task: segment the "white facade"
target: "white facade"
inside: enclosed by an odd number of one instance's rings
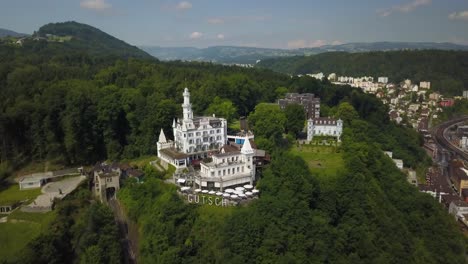
[[[399,159],[392,159],[398,169],[399,168],[401,170],[402,170],[404,165],[403,160]]]
[[[387,84],[388,82],[388,77],[378,77],[378,82],[380,83]]]
[[[174,119],[173,130],[175,141],[175,147],[177,150],[186,154],[198,154],[205,154],[210,150],[217,149],[224,145],[227,141],[227,122],[225,118],[207,117],[193,117],[193,114],[190,101],[190,93],[186,87],[183,94],[184,98],[184,103],[182,104],[183,112],[183,117],[182,121],[178,120],[177,123]]]
[[[340,119],[337,120],[329,118],[318,118],[314,119],[309,119],[307,126],[307,141],[311,141],[314,136],[331,136],[336,137],[339,142],[341,140],[341,136],[343,129],[343,121]]]
[[[186,87],[183,93],[184,101],[182,105],[183,111],[183,116],[182,120],[173,121],[173,126],[174,141],[167,140],[162,129],[157,144],[158,152],[158,156],[165,162],[173,165],[177,168],[181,168],[186,167],[191,159],[195,159],[206,158],[211,150],[217,150],[227,142],[227,122],[225,118],[207,117],[194,117],[190,100],[190,95],[189,91]]]
[[[468,148],[468,137],[464,137],[464,135],[460,141],[460,148],[464,149],[462,150],[467,150]]]
[[[321,72],[320,73],[312,74],[308,74],[306,75],[316,79],[321,80],[326,76]]]
[[[223,189],[231,186],[247,184],[253,184],[255,177],[255,165],[253,161],[254,155],[254,151],[251,146],[250,141],[246,138],[240,151],[226,152],[220,152],[222,153],[212,155],[212,162],[200,162],[201,167],[199,175],[195,177],[195,183],[201,188],[216,189],[223,190]]]
[[[431,83],[427,81],[421,81],[419,87],[422,89],[430,89],[431,87]]]

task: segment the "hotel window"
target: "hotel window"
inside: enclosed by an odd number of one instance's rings
[[[218,173],[218,176],[221,176],[221,171],[219,169]]]
[[[183,134],[184,138],[186,138],[186,134],[185,133]]]
[[[196,132],[196,136],[200,136],[202,134],[200,132]]]
[[[214,134],[215,131],[214,130],[210,130],[210,134]]]
[[[241,169],[242,172],[244,172],[244,166],[242,166]]]
[[[227,175],[226,174],[226,170],[224,168],[223,170],[223,176]]]
[[[212,178],[213,177],[215,176],[215,172],[213,170],[211,173]]]
[[[193,140],[191,138],[189,141],[189,144],[193,144]]]
[[[227,173],[229,176],[230,173],[230,169],[228,168]]]
[[[241,171],[240,170],[238,166],[237,168],[237,172]]]
[[[220,129],[218,129],[217,128],[216,133],[220,133]]]

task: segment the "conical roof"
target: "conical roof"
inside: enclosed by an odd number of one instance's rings
[[[244,139],[244,143],[241,149],[241,153],[244,154],[253,154],[254,152],[253,148],[252,147],[248,138],[247,137]]]
[[[162,128],[160,133],[158,142],[161,143],[166,143],[167,141],[163,130]]]

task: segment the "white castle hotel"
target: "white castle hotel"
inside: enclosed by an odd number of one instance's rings
[[[256,150],[251,147],[250,139],[253,139],[253,134],[247,133],[245,138],[241,140],[236,136],[227,136],[227,122],[225,118],[209,117],[194,117],[190,100],[190,93],[186,87],[183,93],[184,101],[182,105],[183,111],[183,120],[174,120],[173,127],[174,141],[167,140],[162,129],[157,144],[158,156],[164,165],[170,164],[179,169],[187,168],[192,160],[206,159],[200,165],[200,171],[195,172],[194,182],[199,188],[204,187],[223,190],[223,188],[236,185],[248,184],[252,184],[255,179],[255,164],[253,160]],[[229,137],[234,139],[243,144],[240,150],[232,145],[226,145]],[[210,161],[206,160],[211,157]]]

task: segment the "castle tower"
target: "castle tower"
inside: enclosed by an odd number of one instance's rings
[[[255,165],[253,161],[254,155],[254,150],[251,146],[249,139],[246,137],[244,140],[243,146],[242,146],[241,150],[241,154],[243,154],[243,159],[247,166],[247,169],[250,170],[250,174],[251,176],[250,180],[250,184],[253,184],[255,178],[255,174],[256,170],[255,169]]]
[[[183,120],[184,122],[188,122],[192,121],[193,117],[193,114],[190,101],[190,93],[187,87],[186,89],[185,87],[183,95],[184,99],[184,103],[182,104],[183,112]]]
[[[161,129],[161,131],[159,135],[159,139],[157,143],[157,148],[158,156],[161,157],[160,152],[160,150],[173,147],[172,146],[172,142],[168,141],[167,140],[164,133],[163,129]]]

